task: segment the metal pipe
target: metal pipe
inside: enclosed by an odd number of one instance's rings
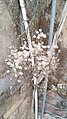
[[[59,36],[61,32],[66,19],[67,15],[67,2],[66,0],[65,6],[64,6],[62,14],[59,25],[58,26],[58,27],[53,39],[53,45],[52,43],[53,46],[57,44],[57,41]]]
[[[21,11],[23,18],[25,28],[28,41],[28,44],[31,58],[32,66],[34,66],[34,58],[32,52],[32,48],[31,37],[29,27],[27,20],[26,10],[24,0],[19,0],[21,9]]]
[[[52,10],[51,17],[49,30],[49,34],[48,45],[50,46],[49,51],[51,49],[53,36],[54,24],[55,20],[56,8],[56,0],[52,0]]]
[[[48,45],[50,46],[49,50],[51,51],[52,41],[53,37],[54,25],[55,20],[56,8],[56,0],[52,0],[52,9],[51,18],[50,25],[49,34]],[[40,119],[43,119],[44,118],[45,104],[46,99],[47,87],[48,79],[48,75],[47,73],[45,80],[45,85],[43,94],[42,103],[42,110]]]
[[[35,113],[34,111],[35,115],[34,118],[37,119],[38,119],[38,100],[37,87],[37,81],[35,77],[34,78],[34,87],[35,95],[34,93],[35,99],[34,97],[35,101],[35,104],[34,102],[35,106]]]
[[[52,47],[52,38],[53,38],[54,22],[55,21],[55,13],[56,13],[56,0],[54,0],[52,1],[52,15],[51,14],[50,31],[49,31],[49,40],[48,43],[50,45],[50,49],[49,50],[51,51],[51,47]],[[44,92],[43,92],[43,99],[42,99],[42,112],[41,112],[41,119],[44,119],[44,111],[45,111],[46,92],[47,92],[48,75],[46,76],[46,79],[45,82],[46,82],[46,84],[45,84]],[[60,32],[62,28],[63,25],[67,15],[67,1],[65,5],[63,12],[64,14],[62,14],[62,18],[61,18],[61,21],[59,26],[60,28],[59,29],[60,29]],[[59,32],[58,36],[61,33]],[[65,11],[66,11],[66,12]],[[63,24],[62,24],[63,23]],[[61,24],[62,24],[62,25]]]
[[[42,104],[42,110],[40,119],[44,119],[44,115],[45,107],[46,98],[47,88],[48,78],[48,74],[46,74],[45,80],[45,84],[43,93]]]
[[[65,6],[64,6],[61,18],[60,23],[58,28],[58,32],[57,36],[58,38],[61,32],[65,21],[67,16],[67,2],[66,0]]]

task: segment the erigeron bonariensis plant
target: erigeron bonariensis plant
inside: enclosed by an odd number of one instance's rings
[[[29,48],[24,44],[22,48],[21,46],[19,50],[13,46],[10,47],[10,54],[6,60],[7,66],[7,73],[11,72],[12,74],[16,79],[20,77],[18,76],[23,76],[24,75],[23,71],[26,70],[27,66],[28,68],[28,64],[30,69],[30,60],[28,60],[29,58]]]
[[[18,79],[17,81],[20,82],[19,79],[20,78],[18,77],[24,76],[26,71],[28,71],[26,72],[32,71],[34,76],[37,78],[40,76],[40,72],[44,71],[43,72],[42,75],[46,75],[47,68],[49,67],[50,59],[51,55],[52,56],[51,65],[54,70],[55,68],[55,64],[57,68],[57,66],[55,60],[57,60],[57,57],[55,51],[54,54],[50,54],[52,53],[49,51],[48,52],[49,47],[48,45],[44,45],[44,43],[42,39],[44,39],[45,41],[46,36],[47,38],[46,34],[43,33],[42,29],[39,29],[39,30],[35,32],[35,33],[32,37],[33,41],[32,39],[32,52],[34,59],[34,69],[32,69],[31,57],[30,56],[29,47],[27,46],[27,42],[24,38],[23,41],[23,42],[19,49],[15,48],[17,47],[11,46],[9,47],[10,51],[10,54],[6,60],[7,68],[7,73],[10,73],[10,71],[15,78],[16,79]],[[56,48],[58,48],[58,46],[53,46]],[[42,43],[41,41],[42,40]]]

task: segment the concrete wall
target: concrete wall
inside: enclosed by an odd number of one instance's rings
[[[0,74],[3,73],[5,66],[4,65],[4,61],[6,58],[8,54],[9,50],[9,48],[8,50],[9,46],[13,44],[14,45],[15,44],[16,46],[16,33],[14,29],[15,25],[13,21],[12,22],[12,18],[10,14],[8,8],[7,10],[7,6],[3,0],[0,0]]]

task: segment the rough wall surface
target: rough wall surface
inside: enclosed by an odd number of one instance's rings
[[[0,94],[0,119],[33,119],[31,108],[32,108],[32,99],[31,101],[32,97],[31,98],[32,94],[32,87],[30,86],[30,82],[26,79],[25,79],[20,83],[13,84],[15,85],[11,88],[11,87],[7,90],[6,90]]]
[[[16,44],[16,39],[13,28],[14,26],[13,27],[13,22],[8,10],[6,4],[5,5],[4,1],[0,0],[0,75],[4,70],[5,66],[4,65],[4,59],[5,61],[7,54],[8,56],[9,49],[8,51],[9,46],[13,44],[13,45]]]

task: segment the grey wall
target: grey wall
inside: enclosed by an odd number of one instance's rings
[[[2,1],[4,0],[0,0],[0,74],[4,71],[5,65],[4,66],[4,61],[6,58],[8,54],[9,50],[9,46],[13,44],[16,44],[16,36],[14,32],[15,32],[14,29],[15,24],[13,22],[10,14],[8,9],[7,8],[6,4]]]

